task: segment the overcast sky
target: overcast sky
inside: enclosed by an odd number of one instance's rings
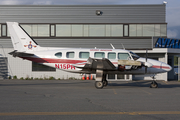
[[[3,5],[107,5],[113,5],[130,4],[162,4],[163,2],[163,0],[0,0],[0,4]],[[172,38],[176,38],[180,39],[180,4],[180,0],[164,0],[167,2],[166,7],[166,21],[168,24],[168,29],[167,31],[168,37]]]

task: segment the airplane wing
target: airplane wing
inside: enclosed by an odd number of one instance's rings
[[[29,56],[33,56],[35,55],[31,53],[19,52],[16,50],[13,51],[8,54],[13,55],[13,57],[17,57],[18,55],[18,57]]]
[[[115,70],[116,68],[109,60],[105,58],[101,59],[92,58],[88,57],[90,58],[86,61],[88,62],[76,64],[72,65],[78,68],[81,68],[85,70],[85,69],[89,69],[94,70],[92,69],[97,70]]]

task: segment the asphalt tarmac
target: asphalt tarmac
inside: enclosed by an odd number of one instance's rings
[[[100,120],[128,120],[132,119],[137,120],[180,120],[180,82],[174,81],[168,82],[162,81],[158,81],[159,88],[149,88],[151,81],[141,81],[119,82],[109,82],[108,86],[101,89],[96,89],[94,85],[94,81],[88,80],[85,81],[81,80],[0,80],[0,120],[61,120],[93,120],[91,119]]]

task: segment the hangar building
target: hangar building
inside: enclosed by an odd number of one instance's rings
[[[61,47],[94,48],[111,48],[110,43],[112,43],[116,49],[125,47],[125,49],[131,50],[144,58],[146,50],[148,48],[148,57],[162,61],[171,65],[172,67],[174,64],[174,56],[177,52],[177,50],[172,48],[163,48],[154,44],[158,43],[158,39],[163,39],[167,38],[166,8],[166,4],[155,4],[153,5],[0,5],[0,35],[1,73],[0,77],[4,78],[8,75],[26,78],[26,77],[41,78],[47,78],[51,76],[56,78],[67,79],[71,77],[81,77],[78,74],[68,73],[48,67],[40,65],[36,63],[18,58],[14,58],[7,53],[13,51],[13,47],[9,35],[7,28],[6,21],[18,22],[39,45],[45,47]],[[109,79],[122,80],[151,79],[147,76],[137,76],[127,75],[123,76],[119,75],[109,76]],[[157,80],[163,80],[174,79],[174,73],[172,69],[169,73],[157,74]]]

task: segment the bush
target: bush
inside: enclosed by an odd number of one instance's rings
[[[8,79],[12,79],[11,76],[8,76]]]
[[[51,76],[50,78],[49,76],[49,80],[54,80],[55,78]]]
[[[13,75],[13,79],[17,79],[17,78],[16,74],[14,77]]]

